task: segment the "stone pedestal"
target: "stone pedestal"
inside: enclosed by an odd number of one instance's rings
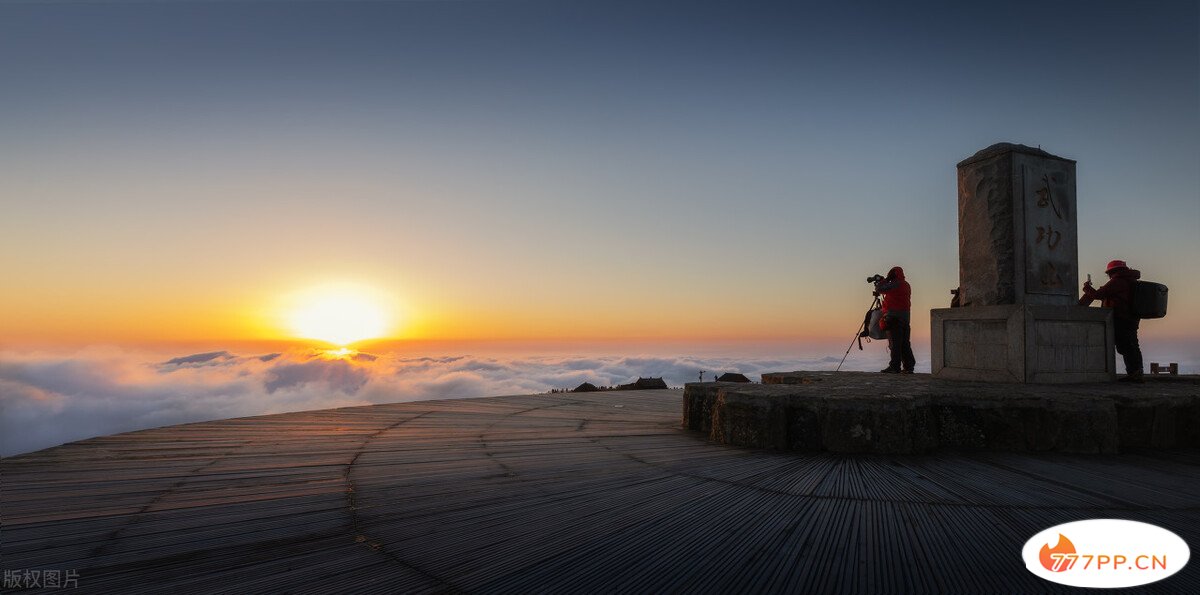
[[[1001,305],[938,309],[931,310],[931,358],[933,375],[941,379],[1020,383],[1065,383],[1110,381],[1115,375],[1114,341],[1111,309],[1076,306]]]

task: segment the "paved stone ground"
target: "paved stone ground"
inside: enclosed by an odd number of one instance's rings
[[[848,453],[918,453],[947,449],[1035,452],[1114,453],[1133,448],[1175,448],[1200,446],[1200,375],[1148,377],[1146,384],[1106,383],[1065,385],[999,384],[937,380],[926,374],[898,375],[856,372],[794,372],[763,374],[764,384],[690,383],[685,387],[683,427],[700,431],[716,442],[730,445],[787,450],[819,450]]]

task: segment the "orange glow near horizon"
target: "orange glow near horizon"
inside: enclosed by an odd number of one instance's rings
[[[330,359],[347,359],[357,354],[357,351],[344,347],[333,350],[327,350],[322,353],[323,356]]]
[[[0,295],[0,309],[13,315],[0,317],[0,346],[23,349],[111,344],[133,346],[190,344],[219,350],[241,342],[294,344],[321,349],[368,349],[367,344],[492,343],[603,345],[677,344],[682,346],[735,342],[747,344],[828,343],[839,356],[859,324],[871,297],[862,284],[821,285],[788,281],[776,291],[709,291],[694,291],[688,283],[662,284],[646,289],[604,284],[578,289],[536,288],[493,280],[429,281],[432,273],[363,268],[344,277],[296,272],[271,278],[166,277],[139,283],[123,278],[107,283],[85,283],[60,275],[26,290]],[[1198,314],[1183,308],[1173,312],[1169,323],[1147,321],[1140,332],[1147,346],[1166,340],[1182,345],[1193,340],[1185,331]],[[914,285],[913,340],[929,341],[928,311],[924,307],[943,305],[941,286],[947,284],[935,279]]]

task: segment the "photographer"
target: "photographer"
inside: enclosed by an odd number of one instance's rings
[[[886,278],[876,275],[868,280],[875,284],[875,295],[883,297],[881,309],[882,313],[881,326],[887,333],[890,356],[889,366],[880,372],[887,373],[901,373],[910,374],[914,372],[915,360],[911,345],[910,334],[911,287],[905,279],[903,269],[896,265],[889,272]]]

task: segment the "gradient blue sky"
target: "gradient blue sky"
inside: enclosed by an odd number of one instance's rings
[[[177,320],[203,321],[178,332],[234,335],[275,293],[327,278],[353,278],[397,294],[418,337],[847,337],[870,298],[863,277],[901,263],[915,284],[914,310],[945,306],[958,274],[955,163],[998,140],[1031,144],[1077,161],[1081,272],[1100,276],[1105,261],[1120,257],[1172,288],[1172,321],[1145,332],[1184,336],[1200,326],[1200,11],[1196,2],[1067,2],[818,4],[735,2],[186,2],[0,2],[0,253],[12,290],[0,299],[7,334],[26,340],[130,341],[181,338],[163,330]],[[928,317],[917,317],[913,327],[928,335]]]

